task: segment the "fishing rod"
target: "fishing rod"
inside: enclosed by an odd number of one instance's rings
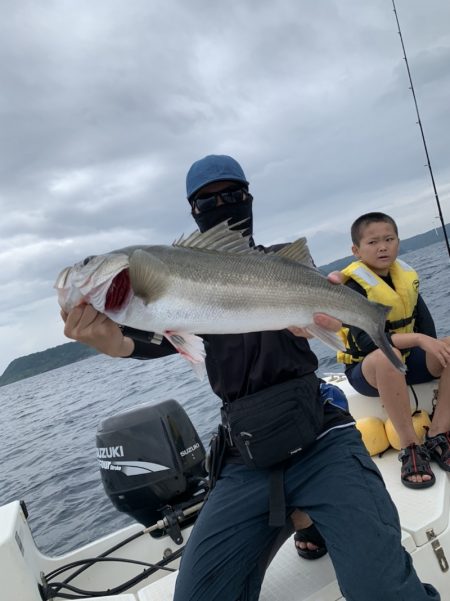
[[[428,167],[431,179],[440,220],[442,225],[442,229],[449,257],[450,259],[450,246],[439,199],[431,164],[423,128],[415,92],[412,79],[401,30],[395,3],[396,1],[392,0],[393,9],[398,27],[398,31],[403,51],[403,56],[406,66],[409,80],[417,117],[417,123],[419,126],[424,147],[427,161],[426,167]]]

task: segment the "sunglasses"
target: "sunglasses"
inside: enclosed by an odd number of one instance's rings
[[[253,198],[251,194],[244,188],[237,188],[229,188],[213,193],[207,193],[201,194],[193,200],[192,205],[194,207],[200,212],[205,212],[214,209],[218,206],[219,200],[224,204],[234,204],[251,201]]]

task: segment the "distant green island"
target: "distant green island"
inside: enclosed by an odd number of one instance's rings
[[[0,378],[0,387],[47,371],[49,371],[94,356],[98,352],[87,346],[74,341],[42,351],[14,359],[8,366]],[[401,241],[401,254],[427,246],[444,240],[442,228],[437,228]],[[340,270],[352,260],[353,256],[348,256],[319,267],[320,271],[325,274],[335,270]],[[450,233],[450,225],[446,224],[447,235]]]
[[[0,386],[2,386],[48,371],[82,360],[98,354],[95,350],[83,344],[76,342],[70,342],[43,351],[34,353],[14,359],[8,366],[0,378]]]

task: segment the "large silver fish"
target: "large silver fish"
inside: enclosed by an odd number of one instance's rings
[[[249,239],[223,222],[204,233],[195,232],[174,242],[172,246],[158,245],[142,247],[135,246],[88,258],[62,271],[55,282],[60,306],[66,311],[85,301],[119,324],[158,333],[166,337],[180,353],[192,362],[197,372],[202,369],[205,354],[202,340],[194,334],[222,334],[284,329],[291,326],[303,327],[334,349],[343,350],[343,344],[337,335],[314,325],[313,313],[322,312],[366,331],[398,370],[404,372],[405,368],[387,340],[384,329],[389,307],[371,301],[345,286],[332,284],[312,266],[306,240],[302,238],[275,253],[265,253],[249,247]]]

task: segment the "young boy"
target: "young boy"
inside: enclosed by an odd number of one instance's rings
[[[347,353],[338,353],[338,361],[345,362],[347,379],[357,391],[366,396],[379,396],[399,436],[402,450],[399,455],[401,463],[401,482],[409,488],[426,488],[434,485],[435,477],[430,467],[430,459],[434,459],[443,470],[450,471],[450,337],[436,340],[436,332],[433,320],[424,301],[418,292],[419,280],[417,273],[408,265],[397,258],[399,246],[398,229],[394,220],[384,213],[372,212],[360,216],[351,226],[352,251],[357,260],[346,267],[342,272],[347,279],[347,285],[372,300],[392,307],[386,323],[386,331],[393,347],[407,365],[406,376],[396,370],[365,332],[355,327],[343,328],[341,332],[347,348]],[[425,441],[419,440],[413,427],[407,385],[429,381],[434,378],[440,378],[438,397],[431,426],[425,436]]]

